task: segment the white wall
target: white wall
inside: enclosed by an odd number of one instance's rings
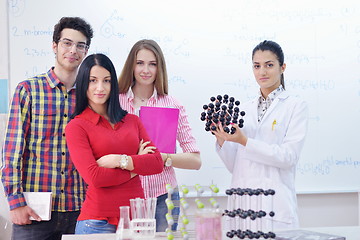
[[[354,193],[334,193],[312,194],[302,194],[298,195],[298,199],[299,213],[300,223],[301,227],[323,227],[346,226],[350,226],[359,225],[359,207],[358,205],[359,201],[358,197],[358,193],[352,192]]]
[[[0,33],[1,31],[0,38],[0,53],[1,51],[0,58],[0,79],[8,79],[9,64],[8,47],[9,49],[8,42],[8,21],[7,16],[8,16],[6,0],[0,0]]]

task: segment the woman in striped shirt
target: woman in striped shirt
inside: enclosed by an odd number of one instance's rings
[[[175,190],[172,195],[172,199],[176,207],[172,213],[175,223],[171,228],[176,231],[177,223],[177,217],[179,214],[179,209],[178,205],[179,195],[175,173],[173,167],[185,169],[194,169],[198,170],[201,166],[200,152],[196,145],[195,139],[192,135],[185,109],[174,97],[168,95],[168,81],[165,60],[161,49],[155,41],[151,40],[140,40],[132,47],[119,78],[120,102],[121,107],[130,113],[139,115],[140,106],[179,108],[179,117],[177,133],[177,141],[182,149],[182,153],[169,154],[161,153],[162,157],[165,162],[165,167],[163,172],[159,174],[146,176],[141,176],[141,180],[144,191],[145,197],[157,197],[156,222],[156,227],[157,231],[165,231],[168,225],[165,215],[168,211],[165,201],[167,198],[166,184],[170,184]]]

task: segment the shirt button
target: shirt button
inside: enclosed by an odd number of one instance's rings
[[[61,193],[64,193],[64,190],[61,190]]]
[[[64,173],[64,171],[61,171],[62,176]]]
[[[65,119],[67,116],[67,114],[64,114]]]
[[[65,137],[65,133],[64,133],[61,135]]]
[[[67,99],[67,97],[69,96],[65,95],[65,99]]]
[[[62,152],[63,157],[65,154],[65,152]]]

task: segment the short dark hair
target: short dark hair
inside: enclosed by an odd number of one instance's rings
[[[264,40],[264,41],[258,44],[253,50],[252,54],[252,58],[253,58],[255,53],[260,50],[261,51],[270,51],[274,54],[275,54],[279,62],[279,66],[283,66],[284,62],[284,54],[282,49],[279,44],[273,41],[268,40]],[[281,78],[281,84],[285,90],[284,76],[282,73]]]
[[[122,118],[128,113],[121,108],[119,101],[119,91],[117,77],[116,72],[114,66],[112,62],[106,55],[98,53],[90,55],[83,61],[79,68],[78,74],[76,78],[75,84],[76,88],[76,103],[75,110],[72,116],[72,118],[80,114],[88,107],[88,103],[87,92],[89,84],[90,78],[90,72],[92,68],[97,65],[104,68],[110,72],[111,80],[111,85],[110,96],[107,102],[108,106],[107,112],[110,122],[114,124],[122,120]]]
[[[53,40],[53,42],[57,43],[60,39],[62,30],[66,28],[73,29],[81,32],[87,39],[86,43],[89,47],[91,43],[91,39],[93,36],[93,30],[91,26],[83,19],[79,17],[62,17],[59,21],[54,27]]]

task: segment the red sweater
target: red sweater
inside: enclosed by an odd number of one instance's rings
[[[134,168],[133,172],[142,175],[148,175],[160,173],[163,169],[163,162],[158,149],[153,154],[137,155],[140,140],[148,141],[149,138],[144,127],[139,119],[136,115],[128,114],[118,123],[112,128],[109,122],[104,118],[87,107],[82,113],[69,122],[65,130],[67,143],[72,160],[76,168],[85,181],[88,185],[85,201],[82,206],[81,212],[85,215],[99,218],[106,217],[119,217],[119,206],[130,206],[129,200],[137,197],[144,198],[144,195],[139,176],[130,178],[130,172],[118,168],[114,169],[104,168],[97,165],[96,160],[105,155],[110,154],[125,154],[131,156],[134,164]]]

